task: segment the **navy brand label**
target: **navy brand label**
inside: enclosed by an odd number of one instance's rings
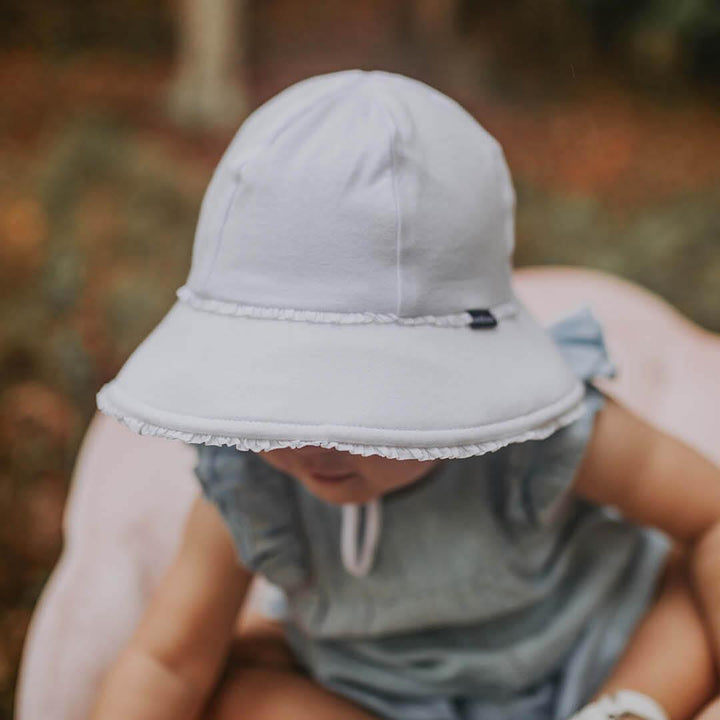
[[[468,324],[470,328],[479,329],[491,328],[497,326],[497,320],[490,310],[484,309],[469,309],[465,311],[472,315],[472,320]]]

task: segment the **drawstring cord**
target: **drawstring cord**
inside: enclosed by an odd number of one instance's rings
[[[363,577],[369,573],[373,564],[381,530],[382,521],[380,499],[376,498],[364,505],[346,504],[342,506],[341,550],[343,564],[346,570],[355,577]],[[362,543],[358,543],[358,530],[360,519],[360,513],[364,509],[365,513]]]

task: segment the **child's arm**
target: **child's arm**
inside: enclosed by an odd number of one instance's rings
[[[711,631],[716,658],[720,659],[720,468],[679,440],[656,429],[608,397],[607,401],[596,417],[594,431],[574,482],[574,491],[594,502],[617,507],[624,516],[640,524],[656,526],[676,539],[691,553],[693,581]]]
[[[233,637],[233,627],[252,575],[239,564],[230,535],[215,507],[200,495],[190,511],[179,550],[172,564],[156,589],[142,619],[129,642],[104,677],[90,720],[183,720],[197,718],[218,678]]]

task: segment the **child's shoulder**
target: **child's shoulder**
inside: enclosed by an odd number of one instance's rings
[[[212,445],[198,444],[194,446],[197,459],[194,470],[205,498],[217,506],[233,537],[240,562],[254,573],[261,572],[276,583],[286,586],[294,586],[304,581],[307,569],[305,554],[298,539],[302,536],[302,529],[294,498],[292,479],[286,474],[276,471],[252,452],[229,445]]]
[[[565,360],[579,378],[586,381],[598,376],[615,377],[618,369],[609,354],[603,325],[589,304],[584,304],[547,326],[548,331],[558,347]]]
[[[601,376],[616,377],[617,369],[608,351],[604,329],[602,323],[589,305],[584,304],[544,327],[553,340],[564,360],[579,380],[583,381],[585,388],[584,413],[569,424],[563,426],[542,440],[532,444],[521,452],[530,452],[535,462],[545,467],[552,465],[551,460],[560,456],[581,455],[592,433],[596,414],[601,410],[607,400],[605,394],[592,383],[593,379]]]
[[[578,378],[585,383],[584,413],[571,423],[562,427],[544,439],[508,448],[509,452],[514,458],[514,464],[522,467],[527,501],[533,506],[538,517],[550,521],[572,486],[591,441],[596,427],[596,417],[606,403],[607,397],[591,381],[598,376],[613,377],[617,374],[617,369],[608,351],[603,325],[589,305],[583,305],[550,324],[546,328],[566,362]]]

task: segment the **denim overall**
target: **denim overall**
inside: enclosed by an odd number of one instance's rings
[[[634,526],[614,508],[593,504],[572,494],[571,485],[605,396],[590,381],[597,375],[614,376],[615,368],[607,354],[601,325],[587,305],[546,328],[577,376],[586,382],[585,415],[544,439],[515,443],[488,454],[440,462],[418,482],[382,497],[382,527],[371,571],[363,577],[350,573],[341,556],[342,508],[314,497],[297,481],[266,463],[259,455],[226,446],[196,445],[198,460],[195,470],[205,496],[217,505],[232,534],[240,563],[267,578],[280,595],[286,636],[301,665],[319,683],[388,720],[563,720],[590,699],[619,658],[632,631],[651,603],[671,540],[657,529]]]

